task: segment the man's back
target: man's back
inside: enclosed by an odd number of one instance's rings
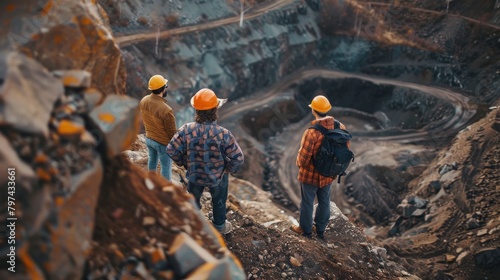
[[[172,109],[160,95],[151,94],[146,96],[141,100],[140,105],[141,114],[144,124],[146,132],[145,136],[166,146],[176,131],[175,120]]]
[[[184,166],[187,170],[186,175],[189,181],[202,185],[208,185],[216,184],[221,178],[225,171],[232,173],[237,171],[243,163],[244,159],[242,151],[231,132],[215,123],[199,123],[194,122],[183,125],[178,132],[178,137],[174,137],[167,147],[167,152],[176,164]]]
[[[301,147],[299,150],[297,157],[297,165],[299,168],[298,180],[301,182],[320,187],[333,183],[333,178],[321,176],[315,169],[312,160],[313,155],[318,151],[324,136],[319,131],[312,129],[307,129],[304,133],[301,142]],[[334,117],[328,116],[323,118],[315,120],[310,125],[320,124],[327,129],[334,129]]]

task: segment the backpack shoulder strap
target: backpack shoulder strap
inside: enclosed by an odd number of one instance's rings
[[[324,135],[326,135],[328,133],[328,129],[327,129],[319,124],[318,123],[314,125],[309,127],[310,128],[311,128],[315,129],[319,131]]]
[[[334,120],[334,129],[340,129],[340,122],[338,120]]]

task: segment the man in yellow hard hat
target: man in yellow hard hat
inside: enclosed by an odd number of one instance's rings
[[[301,196],[299,225],[292,225],[291,229],[295,232],[310,238],[312,234],[315,230],[319,238],[323,239],[325,230],[329,220],[330,214],[330,198],[331,184],[335,178],[327,177],[321,175],[316,171],[312,161],[314,153],[316,154],[321,145],[324,135],[316,129],[309,128],[304,132],[298,153],[296,163],[299,168],[298,179],[301,185]],[[335,119],[327,114],[332,107],[328,99],[325,96],[319,95],[314,98],[309,106],[315,119],[310,125],[318,124],[329,130],[335,129]],[[313,208],[314,200],[317,195],[318,203],[313,226]],[[340,129],[346,129],[345,125],[339,122]]]
[[[235,138],[230,131],[220,126],[216,122],[218,117],[217,110],[225,103],[227,99],[219,99],[212,90],[205,88],[197,92],[191,100],[192,107],[196,110],[195,121],[182,126],[174,136],[167,147],[167,153],[177,165],[185,167],[188,181],[188,190],[195,198],[197,205],[201,209],[200,200],[205,187],[209,187],[212,196],[213,224],[216,229],[224,235],[232,231],[232,224],[226,220],[226,202],[228,194],[228,173],[237,172],[244,162],[244,155]]]
[[[166,154],[166,146],[176,132],[176,126],[175,117],[173,111],[164,98],[167,96],[168,80],[160,75],[154,75],[149,79],[148,89],[152,92],[143,98],[140,103],[140,109],[146,132],[146,145],[148,149],[148,170],[156,172],[158,163],[160,161],[162,176],[171,181],[172,173],[172,165],[170,157]]]

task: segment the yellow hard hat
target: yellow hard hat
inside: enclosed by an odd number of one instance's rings
[[[320,113],[327,113],[332,107],[329,101],[326,97],[322,95],[319,95],[314,98],[309,106],[311,108],[316,111]]]
[[[213,91],[207,88],[204,88],[200,90],[192,97],[190,102],[193,108],[197,110],[208,110],[212,109],[216,107],[219,108],[228,101],[226,100],[228,99],[219,99]]]
[[[148,89],[151,90],[155,90],[159,89],[164,86],[168,83],[168,80],[166,79],[161,75],[155,75],[151,77],[148,84]]]

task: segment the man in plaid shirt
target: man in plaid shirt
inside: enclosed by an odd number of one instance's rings
[[[315,169],[312,160],[314,154],[319,150],[324,136],[318,130],[312,129],[307,129],[303,135],[298,153],[296,163],[299,168],[298,180],[301,182],[301,196],[299,225],[291,225],[293,231],[309,238],[311,237],[312,231],[316,231],[319,238],[324,239],[324,232],[329,220],[330,214],[330,198],[331,184],[335,178],[321,176]],[[332,107],[328,99],[322,95],[318,95],[313,100],[309,106],[315,119],[311,124],[312,126],[318,123],[327,129],[334,129],[334,118],[326,115]],[[318,199],[318,205],[314,219],[314,226],[312,217],[314,200],[317,195]],[[340,129],[346,129],[344,125],[340,123]]]
[[[177,165],[185,167],[188,181],[188,190],[195,198],[197,205],[201,209],[200,200],[205,187],[209,187],[212,196],[213,216],[213,226],[223,234],[229,233],[232,229],[231,223],[226,220],[226,202],[228,194],[228,173],[237,172],[244,162],[244,157],[241,149],[230,131],[216,124],[218,116],[217,111],[226,101],[226,99],[218,99],[212,90],[205,88],[197,92],[191,100],[191,104],[196,110],[195,121],[182,126],[173,137],[167,147],[167,153]]]

